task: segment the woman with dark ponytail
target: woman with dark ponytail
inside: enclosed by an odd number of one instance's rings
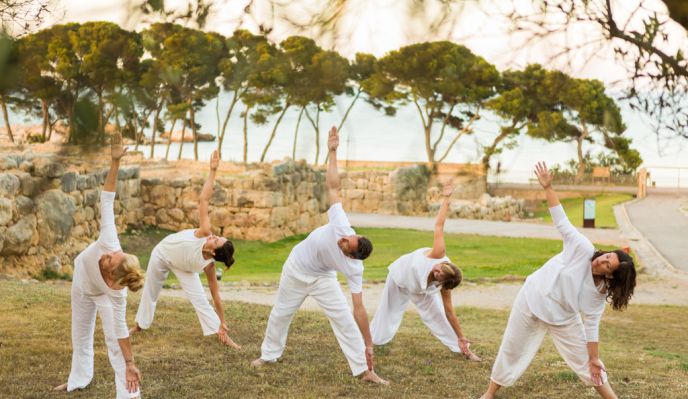
[[[134,333],[150,328],[152,324],[158,297],[161,289],[170,271],[176,275],[185,293],[195,310],[205,336],[216,334],[220,342],[236,349],[241,348],[229,337],[216,276],[215,261],[222,262],[228,269],[234,262],[234,247],[230,240],[212,234],[209,212],[209,202],[213,192],[215,177],[219,162],[218,152],[214,151],[211,156],[209,176],[202,189],[199,198],[199,228],[183,230],[165,237],[153,250],[148,264],[147,277],[136,317],[136,324],[130,331]],[[215,309],[210,305],[199,276],[200,272],[205,272]]]
[[[555,256],[527,278],[514,303],[499,351],[493,367],[489,387],[481,399],[492,399],[501,386],[512,386],[525,371],[537,352],[546,333],[550,334],[557,349],[566,362],[584,383],[594,387],[602,398],[609,399],[617,398],[607,379],[605,367],[599,357],[599,325],[606,303],[609,302],[614,310],[622,310],[626,308],[636,286],[636,273],[632,257],[623,251],[596,251],[591,242],[570,223],[552,187],[553,174],[544,163],[538,163],[534,171],[545,192],[553,221],[563,238],[563,251]]]

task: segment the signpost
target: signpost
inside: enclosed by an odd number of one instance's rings
[[[595,206],[596,204],[595,199],[584,199],[584,204],[583,227],[586,228],[595,228]]]

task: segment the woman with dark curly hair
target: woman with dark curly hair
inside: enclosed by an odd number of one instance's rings
[[[219,156],[217,150],[211,155],[209,176],[199,196],[199,228],[184,230],[166,237],[152,251],[146,274],[146,281],[136,317],[136,326],[131,329],[132,333],[150,328],[153,320],[157,298],[170,270],[176,275],[187,297],[195,309],[205,337],[217,333],[219,341],[236,349],[241,348],[228,335],[228,328],[226,324],[216,276],[215,261],[223,262],[228,269],[234,262],[233,256],[234,250],[232,242],[225,238],[212,234],[208,208],[213,189],[217,169],[219,165]],[[215,311],[209,304],[199,276],[200,271],[206,272],[208,284],[215,307]]]
[[[544,163],[537,163],[535,172],[540,183],[545,190],[553,221],[563,238],[563,251],[548,261],[539,269],[529,276],[514,302],[498,355],[493,366],[490,385],[481,399],[492,399],[500,387],[513,385],[526,369],[536,354],[546,333],[550,334],[555,346],[568,365],[584,383],[594,387],[602,398],[606,399],[617,398],[607,379],[605,367],[599,357],[598,338],[599,324],[606,302],[610,302],[614,310],[622,310],[626,308],[636,286],[636,273],[633,260],[625,251],[596,251],[591,242],[570,223],[552,187],[553,174]]]

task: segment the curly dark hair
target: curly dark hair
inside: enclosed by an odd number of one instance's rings
[[[373,248],[372,243],[369,239],[363,236],[359,236],[358,241],[358,246],[356,251],[351,255],[356,259],[363,260],[370,256],[372,252]]]
[[[629,254],[622,250],[608,251],[597,250],[594,254],[591,260],[592,261],[599,257],[608,253],[615,253],[620,261],[619,266],[612,274],[613,278],[605,280],[607,295],[607,300],[612,306],[614,310],[624,310],[627,306],[630,300],[633,295],[636,284],[636,272],[633,258]]]

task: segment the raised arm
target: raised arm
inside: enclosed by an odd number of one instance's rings
[[[572,240],[578,239],[583,240],[587,240],[570,222],[562,207],[557,195],[552,186],[553,176],[553,172],[549,170],[544,162],[538,162],[535,167],[535,173],[541,185],[545,189],[548,206],[554,225],[563,237],[565,245]]]
[[[104,185],[103,190],[109,192],[116,192],[116,187],[119,167],[121,158],[127,153],[127,148],[122,146],[122,135],[118,132],[111,137],[111,160],[110,167]]]
[[[560,205],[560,202],[557,195],[552,186],[553,178],[553,172],[547,169],[547,165],[543,162],[538,162],[535,167],[535,173],[537,177],[540,184],[545,190],[548,206],[550,208]]]
[[[444,257],[446,252],[445,248],[444,231],[444,226],[449,210],[450,198],[454,189],[451,181],[444,185],[442,196],[442,202],[435,222],[433,247],[429,255],[430,258],[436,258],[438,259]]]
[[[326,177],[326,184],[328,196],[328,203],[331,205],[340,202],[339,192],[340,186],[340,180],[337,165],[337,158],[336,154],[339,143],[339,138],[337,128],[333,126],[330,130],[328,140],[329,162]]]
[[[98,241],[107,246],[112,252],[120,249],[115,222],[114,209],[115,194],[119,168],[121,158],[127,153],[127,149],[122,145],[122,138],[120,133],[115,133],[111,139],[111,161],[110,166],[100,197],[100,232]]]
[[[209,202],[213,192],[215,179],[216,175],[216,171],[219,165],[219,155],[216,149],[211,155],[209,166],[210,169],[208,178],[203,187],[199,197],[199,228],[195,234],[199,237],[204,237],[209,235],[212,233],[209,215]]]

